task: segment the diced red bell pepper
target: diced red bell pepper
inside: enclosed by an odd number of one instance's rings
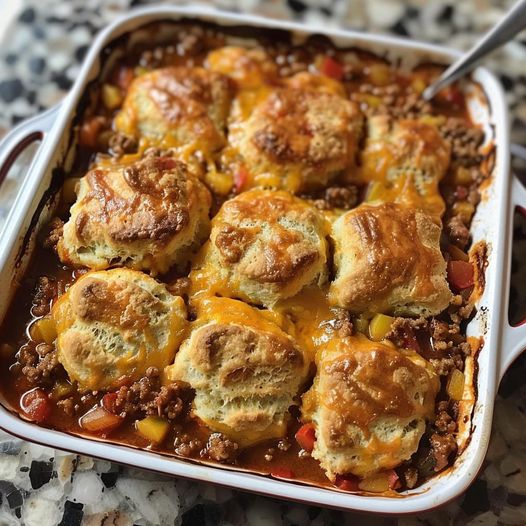
[[[103,396],[102,401],[102,405],[105,409],[111,413],[116,414],[117,414],[116,404],[117,398],[118,396],[116,392],[110,392],[112,393],[107,393]]]
[[[359,479],[351,474],[345,475],[336,475],[335,485],[339,488],[345,491],[358,491],[359,487]]]
[[[80,419],[80,424],[82,428],[94,433],[107,434],[117,428],[123,422],[123,418],[112,413],[107,410],[102,406],[98,406],[84,414]]]
[[[23,394],[20,401],[20,405],[25,414],[32,420],[39,423],[45,422],[51,414],[52,409],[51,402],[45,392],[41,388],[37,388]]]
[[[248,172],[244,166],[240,166],[234,173],[233,177],[234,181],[234,187],[236,193],[240,193],[244,188],[248,180],[248,176],[249,176]]]
[[[452,260],[448,262],[447,271],[448,280],[451,286],[457,291],[463,290],[474,285],[474,270],[472,264],[468,262]]]
[[[281,478],[290,479],[294,478],[294,472],[291,470],[287,468],[283,467],[274,467],[271,472],[271,476],[275,477],[276,478]]]
[[[395,470],[390,470],[388,473],[388,484],[390,489],[393,490],[399,489],[401,487],[401,483],[398,475]]]
[[[308,423],[300,427],[296,433],[295,438],[301,448],[308,452],[312,452],[316,440],[314,424]]]
[[[342,80],[344,73],[344,69],[341,64],[331,57],[325,56],[321,61],[319,66],[319,70],[322,74],[327,76],[336,80]]]

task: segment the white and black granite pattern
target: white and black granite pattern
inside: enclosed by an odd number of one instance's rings
[[[492,438],[484,470],[466,494],[438,511],[413,517],[383,519],[308,507],[245,494],[204,484],[175,479],[62,452],[21,441],[0,432],[0,525],[53,526],[209,525],[256,526],[293,525],[299,526],[358,525],[376,526],[459,525],[479,526],[526,525],[526,393],[526,359],[520,358],[509,371],[502,384],[496,406]],[[97,30],[133,6],[150,2],[131,0],[24,0],[22,11],[0,50],[0,134],[16,123],[58,102],[68,90],[78,71],[79,65]],[[512,2],[507,0],[424,1],[372,0],[217,0],[214,4],[223,9],[253,12],[267,16],[321,22],[327,26],[340,26],[407,36],[466,49],[505,12]],[[499,75],[506,89],[513,118],[513,141],[526,145],[526,37],[524,33],[493,56],[489,64]],[[512,293],[512,303],[515,313],[521,309],[520,293],[524,294],[525,272],[519,263],[526,261],[526,224],[517,225],[514,249],[515,287]],[[12,176],[0,193],[0,225],[17,187],[19,177]]]

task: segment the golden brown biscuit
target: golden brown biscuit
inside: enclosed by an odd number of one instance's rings
[[[425,421],[434,414],[434,400],[439,387],[439,382],[430,364],[414,351],[397,349],[381,343],[374,343],[361,336],[342,338],[333,338],[320,355],[317,372],[312,388],[303,396],[302,413],[304,420],[313,422],[316,432],[316,441],[312,456],[318,460],[330,479],[334,480],[337,475],[350,473],[362,477],[380,471],[394,468],[407,459],[417,450],[420,439],[425,429]]]
[[[441,216],[445,209],[445,204],[439,190],[439,183],[447,171],[450,161],[450,146],[441,136],[435,126],[419,120],[407,119],[393,122],[387,115],[379,115],[368,118],[368,137],[361,158],[362,166],[358,177],[363,181],[372,183],[367,197],[367,201],[395,202],[423,210],[430,214]]]
[[[133,81],[128,91],[121,110],[115,119],[115,127],[119,131],[130,136],[146,138],[148,144],[167,148],[171,147],[188,146],[192,151],[197,150],[206,155],[222,147],[224,143],[224,133],[232,95],[232,84],[228,78],[220,74],[208,71],[202,68],[167,67],[144,74]]]
[[[193,414],[213,430],[223,432],[244,446],[267,439],[285,436],[289,414],[288,410],[306,379],[308,368],[308,363],[302,351],[293,340],[282,328],[286,320],[268,311],[259,311],[241,302],[225,298],[209,298],[198,303],[197,318],[189,338],[183,342],[172,366],[166,368],[166,375],[169,380],[187,382],[195,391]]]
[[[394,203],[377,205],[364,204],[346,213],[333,223],[332,232],[335,247],[334,251],[335,279],[330,285],[329,298],[330,303],[357,313],[388,313],[399,315],[429,316],[437,314],[447,307],[452,296],[446,278],[446,265],[439,246],[441,228],[432,217],[419,210],[413,210]]]
[[[295,193],[324,187],[334,176],[353,168],[363,121],[357,106],[345,98],[334,86],[335,81],[305,74],[300,77],[290,81],[288,86],[273,89],[258,101],[248,118],[231,122],[229,126],[229,144],[237,154],[230,169],[246,173],[241,189],[246,189],[255,186],[264,186],[284,189]]]
[[[154,274],[166,272],[173,264],[186,262],[189,251],[208,235],[211,197],[205,186],[188,171],[184,163],[168,157],[148,157],[129,166],[96,167],[81,179],[77,200],[71,209],[71,217],[64,227],[63,237],[58,244],[59,259],[68,264],[86,266],[93,269],[102,269],[118,264],[137,269],[147,269]]]
[[[89,390],[112,389],[120,386],[123,377],[133,381],[143,376],[148,368],[154,366],[161,370],[172,362],[186,323],[186,311],[183,299],[170,294],[164,285],[143,273],[127,269],[115,269],[107,271],[90,272],[79,278],[57,302],[52,308],[52,317],[55,322],[58,336],[56,342],[58,357],[72,381],[77,381],[81,389]]]
[[[304,287],[312,283],[322,283],[326,277],[326,265],[328,254],[328,224],[312,205],[283,191],[251,190],[225,202],[217,215],[213,219],[210,239],[195,265],[191,277],[195,288],[226,296],[239,298],[254,304],[269,306],[282,299],[295,295]]]
[[[208,69],[227,76],[233,79],[238,87],[242,89],[258,89],[264,84],[277,82],[278,76],[276,64],[272,60],[262,49],[250,49],[234,46],[226,46],[214,50],[209,53],[205,62]]]

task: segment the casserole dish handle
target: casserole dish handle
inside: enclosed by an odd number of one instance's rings
[[[501,380],[505,372],[513,362],[526,348],[526,318],[516,325],[510,325],[506,309],[506,315],[504,316],[503,331],[501,342],[499,370],[499,381]],[[511,215],[508,228],[508,237],[511,245],[513,241],[514,214],[516,209],[526,216],[526,189],[517,177],[515,176],[512,183]],[[508,269],[508,280],[507,284],[509,292],[511,273],[511,269]],[[521,293],[526,292],[526,290],[521,286]],[[511,263],[511,253],[509,260]],[[511,252],[511,246],[508,248]]]
[[[44,112],[24,121],[12,129],[0,142],[0,188],[13,165],[22,152],[31,144],[37,141],[42,141],[46,133],[50,131],[55,121],[59,106],[57,105]]]

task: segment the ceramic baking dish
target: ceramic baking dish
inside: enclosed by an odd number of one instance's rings
[[[473,221],[472,232],[474,243],[484,241],[488,247],[485,290],[477,302],[477,314],[468,326],[467,335],[483,338],[483,344],[476,360],[466,365],[469,379],[461,406],[464,421],[459,439],[461,453],[452,467],[420,486],[393,497],[360,495],[289,482],[215,466],[211,467],[169,457],[153,452],[72,435],[44,428],[23,420],[0,399],[0,428],[25,439],[58,448],[182,477],[201,480],[268,495],[325,506],[379,513],[402,514],[432,509],[457,496],[473,481],[483,461],[490,437],[493,407],[499,381],[507,368],[526,345],[526,324],[510,327],[507,312],[511,258],[512,220],[515,206],[526,205],[526,191],[516,179],[510,177],[508,119],[504,94],[496,78],[485,69],[478,68],[467,88],[471,116],[486,129],[488,148],[494,147],[496,155],[493,171]],[[370,51],[398,64],[403,68],[430,61],[447,64],[457,57],[458,53],[444,48],[396,38],[317,28],[241,15],[220,13],[209,8],[171,7],[161,6],[137,10],[105,29],[95,40],[75,84],[66,99],[57,107],[20,125],[5,138],[0,148],[0,184],[18,154],[32,141],[43,140],[30,166],[0,239],[0,320],[4,315],[17,285],[28,265],[39,227],[51,218],[64,175],[73,158],[74,135],[72,129],[89,82],[97,78],[108,57],[102,51],[120,36],[132,32],[134,39],[145,38],[146,32],[140,28],[148,23],[189,19],[211,22],[226,26],[245,26],[287,31],[297,43],[314,33],[327,35],[337,46],[356,47]]]

